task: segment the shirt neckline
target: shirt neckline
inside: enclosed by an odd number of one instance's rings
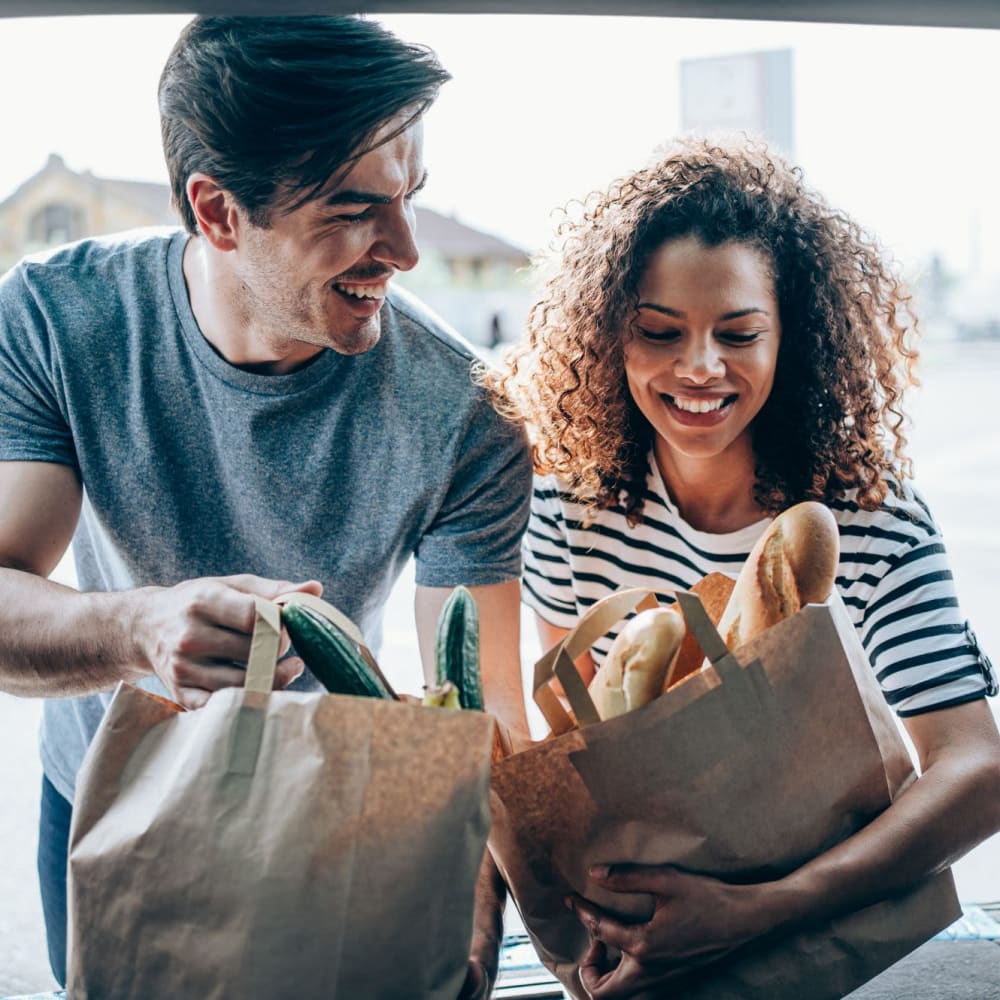
[[[671,514],[683,528],[683,534],[690,542],[695,543],[701,548],[722,553],[741,553],[749,550],[774,519],[768,515],[744,527],[732,532],[719,533],[707,532],[696,529],[684,519],[666,487],[655,459],[654,453],[651,448],[648,457],[648,466],[647,489],[658,497]]]
[[[196,358],[214,377],[236,389],[260,395],[285,395],[306,389],[325,379],[343,363],[344,357],[332,350],[324,350],[312,363],[287,374],[267,375],[246,371],[229,363],[216,352],[205,337],[194,316],[183,271],[183,254],[191,235],[180,229],[173,236],[168,247],[166,264],[168,284],[182,335]]]

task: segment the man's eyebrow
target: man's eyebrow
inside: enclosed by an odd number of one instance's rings
[[[363,204],[390,204],[392,199],[386,195],[354,189],[341,189],[327,196],[324,201],[327,206],[336,206],[346,204],[354,205]]]
[[[386,205],[391,203],[393,198],[384,194],[356,189],[342,189],[332,193],[323,200],[327,206],[370,204]],[[429,173],[425,170],[419,182],[412,190],[408,192],[408,196],[414,195],[426,185]]]
[[[720,322],[741,318],[748,315],[759,314],[770,316],[769,311],[761,307],[750,307],[729,312],[719,317]],[[686,314],[680,311],[654,303],[646,302],[640,302],[637,308],[642,309],[649,309],[677,319],[687,319]]]

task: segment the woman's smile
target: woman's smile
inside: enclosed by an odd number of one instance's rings
[[[738,394],[712,395],[673,395],[661,392],[661,396],[673,418],[686,426],[701,427],[715,426],[725,420],[729,416],[738,397]]]

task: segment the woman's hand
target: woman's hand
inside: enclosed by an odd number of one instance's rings
[[[732,885],[713,878],[687,873],[670,866],[617,865],[592,867],[589,875],[598,885],[613,892],[648,893],[654,897],[654,911],[648,922],[626,923],[579,895],[568,897],[567,903],[590,933],[593,942],[581,965],[581,982],[595,999],[630,997],[647,989],[666,986],[694,967],[717,959],[767,930],[762,913],[763,886]],[[619,960],[612,959],[609,950],[622,953]]]

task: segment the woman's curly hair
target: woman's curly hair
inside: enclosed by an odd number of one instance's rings
[[[653,431],[630,397],[624,372],[624,349],[637,310],[639,282],[649,256],[667,240],[692,235],[709,247],[736,240],[762,253],[773,271],[782,332],[773,390],[752,426],[756,468],[755,500],[771,514],[806,498],[828,502],[855,488],[860,506],[874,510],[885,498],[890,480],[909,476],[902,395],[915,379],[916,352],[909,342],[916,331],[907,293],[881,248],[850,219],[804,185],[802,172],[754,141],[724,142],[690,139],[674,143],[658,161],[577,205],[576,219],[568,211],[556,234],[561,241],[541,297],[529,314],[527,338],[507,356],[507,369],[482,376],[504,413],[526,422],[533,441],[536,470],[557,473],[577,496],[601,508],[622,504],[632,523],[640,520]]]

